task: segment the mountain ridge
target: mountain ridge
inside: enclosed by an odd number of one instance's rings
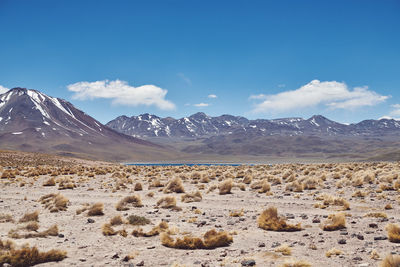
[[[147,113],[129,117],[125,115],[120,116],[105,125],[115,130],[128,135],[145,138],[153,137],[182,138],[186,137],[199,138],[246,132],[256,133],[260,136],[279,135],[297,136],[306,135],[331,136],[361,136],[400,135],[400,122],[394,119],[364,120],[358,123],[346,124],[333,121],[321,115],[315,115],[307,119],[297,117],[289,118],[267,119],[260,119],[250,120],[244,117],[225,114],[216,117],[212,117],[202,112],[198,112],[189,116],[178,119],[170,118],[163,118]]]
[[[127,159],[135,155],[149,153],[155,150],[164,150],[161,145],[127,135],[113,130],[96,120],[67,101],[59,98],[49,96],[37,90],[15,87],[0,96],[0,148],[26,151],[51,153],[96,159],[118,160]]]

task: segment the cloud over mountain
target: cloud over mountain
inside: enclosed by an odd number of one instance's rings
[[[112,99],[112,103],[116,105],[120,105],[135,106],[144,105],[148,106],[153,105],[163,110],[171,110],[175,108],[175,104],[165,98],[168,91],[154,85],[144,85],[136,87],[129,85],[128,82],[119,80],[112,81],[106,80],[91,82],[84,81],[75,83],[67,86],[68,90],[74,92],[73,99],[83,100],[99,98]]]
[[[368,89],[368,87],[356,87],[352,89],[342,82],[332,81],[324,81],[314,80],[295,90],[290,90],[271,95],[265,95],[263,94],[250,96],[250,99],[261,101],[255,104],[253,111],[257,113],[274,112],[283,112],[298,109],[318,106],[319,105],[323,105],[332,109],[352,109],[365,106],[373,106],[383,102],[390,97],[388,96],[384,96]]]

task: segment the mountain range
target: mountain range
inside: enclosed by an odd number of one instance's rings
[[[250,120],[241,116],[224,115],[212,117],[200,112],[187,117],[176,119],[170,117],[162,118],[155,115],[145,114],[130,117],[120,116],[104,125],[63,99],[49,96],[37,90],[16,87],[0,95],[0,149],[40,152],[84,158],[118,161],[227,161],[246,162],[250,161],[263,162],[278,158],[283,160],[290,159],[314,159],[322,161],[327,159],[348,160],[400,160],[400,122],[392,119],[368,120],[352,124],[344,124],[333,121],[319,115],[306,119],[301,118],[263,119]]]
[[[354,124],[342,124],[328,119],[320,115],[315,115],[308,119],[298,118],[287,118],[267,120],[263,119],[250,120],[240,116],[224,115],[216,117],[211,117],[201,112],[199,112],[188,117],[178,119],[174,119],[170,117],[165,118],[161,118],[155,115],[145,114],[129,117],[125,116],[121,116],[105,124],[110,128],[122,133],[133,136],[145,138],[154,137],[180,138],[191,137],[210,137],[224,135],[234,135],[247,133],[254,136],[272,136],[276,135],[285,136],[351,136],[400,136],[400,122],[393,119],[367,120]]]

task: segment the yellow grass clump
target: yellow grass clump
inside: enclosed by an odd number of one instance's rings
[[[143,189],[142,184],[139,182],[137,182],[134,187],[134,191],[142,191]]]
[[[386,218],[388,217],[386,213],[382,212],[370,212],[372,213],[368,213],[364,215],[364,217],[368,217],[381,218]]]
[[[128,204],[134,207],[143,207],[143,205],[141,199],[139,195],[131,195],[133,196],[128,196],[124,198],[117,203],[116,208],[118,211],[122,211],[129,210]]]
[[[311,267],[311,264],[308,262],[304,260],[299,260],[289,259],[291,260],[287,260],[279,267]]]
[[[333,231],[342,229],[346,228],[345,214],[343,213],[339,213],[335,214],[332,214],[329,216],[327,221],[322,225],[322,229],[325,231]]]
[[[37,221],[38,223],[39,219],[39,211],[35,211],[31,213],[26,213],[21,219],[20,217],[19,223],[29,222],[32,221]]]
[[[0,223],[13,222],[14,222],[14,221],[13,217],[9,214],[0,214]]]
[[[208,231],[204,234],[203,239],[198,237],[186,236],[182,238],[178,238],[174,240],[168,233],[163,232],[160,236],[161,241],[162,245],[167,247],[181,249],[213,249],[218,247],[222,247],[229,246],[233,241],[233,237],[226,232],[218,232],[214,229]]]
[[[281,253],[283,255],[287,256],[291,255],[292,251],[292,248],[287,245],[288,244],[284,244],[280,246],[275,249],[274,251],[277,252]]]
[[[18,229],[10,230],[8,234],[9,237],[17,239],[25,238],[45,238],[49,236],[57,236],[59,232],[58,233],[58,229],[57,225],[54,225],[45,231],[39,232],[19,233],[19,227]],[[24,227],[27,230],[31,230],[35,231],[39,228],[38,225],[36,225],[31,223]]]
[[[93,204],[93,205],[89,207],[87,215],[90,216],[100,216],[104,215],[103,208],[104,208],[104,204],[102,203],[97,203]]]
[[[67,198],[60,194],[56,194],[52,193],[42,196],[39,200],[39,202],[45,206],[45,208],[50,210],[50,212],[66,211],[67,210],[67,206],[69,202],[69,200]]]
[[[181,208],[176,206],[176,198],[172,196],[165,196],[167,197],[163,197],[157,201],[157,207],[168,209],[171,209],[176,211],[180,211],[181,209]]]
[[[387,230],[388,234],[389,241],[395,243],[400,243],[400,227],[398,225],[391,223],[392,224],[388,224],[385,229]]]
[[[132,235],[136,237],[150,237],[158,235],[163,232],[164,232],[168,231],[169,227],[168,223],[164,221],[161,221],[157,226],[153,227],[153,229],[148,232],[144,232],[142,228],[139,228],[132,231]]]
[[[392,255],[390,254],[386,256],[384,260],[380,263],[379,267],[399,267],[400,265],[400,256],[398,255]]]
[[[182,181],[179,177],[175,177],[170,181],[169,182],[165,187],[163,191],[165,193],[173,193],[171,192],[179,193],[183,193],[185,192]]]
[[[112,226],[125,224],[124,223],[124,221],[120,215],[116,215],[118,216],[114,216],[110,221],[110,225]]]
[[[285,220],[285,218],[281,217],[278,216],[278,212],[276,207],[269,207],[268,209],[264,210],[258,219],[258,226],[263,229],[265,230],[276,231],[285,231],[287,232],[298,231],[302,230],[301,225],[300,223],[296,224],[297,225],[288,224]]]
[[[221,195],[230,194],[233,186],[233,182],[232,178],[230,178],[225,180],[220,183],[218,189],[219,187],[219,194]]]
[[[55,179],[52,177],[50,178],[43,183],[43,186],[55,186],[56,184]]]
[[[329,250],[325,253],[326,257],[330,258],[332,256],[337,256],[342,254],[344,253],[340,250],[335,248],[333,248]]]
[[[41,252],[35,247],[29,247],[25,245],[20,248],[16,248],[15,244],[10,241],[4,241],[0,240],[0,266],[7,264],[18,267],[31,266],[43,263],[50,262],[56,262],[61,261],[66,258],[67,253],[65,251],[55,250],[54,249],[46,252]]]
[[[182,194],[181,201],[185,203],[196,202],[200,202],[202,200],[202,196],[200,192],[201,191],[197,191],[193,193],[187,193],[183,195]]]

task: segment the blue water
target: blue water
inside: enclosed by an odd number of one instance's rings
[[[221,163],[128,163],[125,165],[140,166],[240,166],[243,164],[239,164]],[[251,164],[246,164],[249,165],[253,165]]]

